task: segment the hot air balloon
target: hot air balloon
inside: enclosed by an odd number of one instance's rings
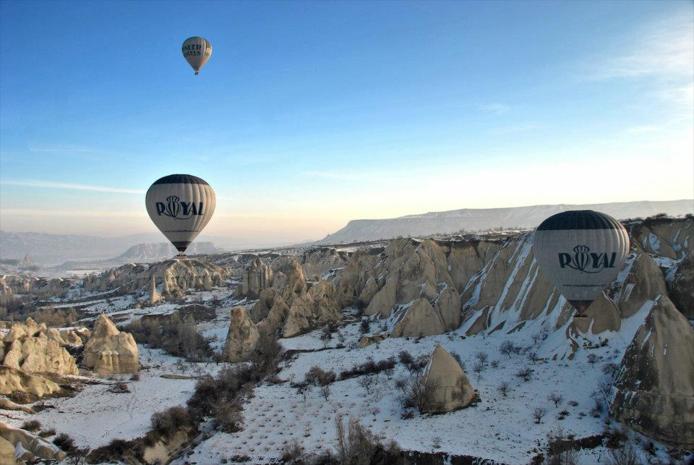
[[[149,216],[157,227],[176,248],[182,255],[190,244],[209,222],[214,212],[216,201],[215,192],[207,182],[200,178],[186,174],[173,174],[159,179],[152,184],[146,194],[146,206]]]
[[[629,239],[627,231],[617,220],[605,214],[589,210],[579,210],[560,213],[552,216],[543,221],[536,230],[533,248],[534,255],[543,273],[557,288],[581,316],[589,306],[617,276],[624,263],[629,250]]]
[[[182,45],[182,52],[185,59],[195,71],[198,76],[199,72],[209,59],[212,53],[212,44],[206,39],[201,37],[195,36],[185,40]]]

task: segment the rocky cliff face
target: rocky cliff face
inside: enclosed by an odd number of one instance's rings
[[[17,294],[30,294],[38,298],[61,297],[65,295],[69,290],[72,284],[69,280],[60,278],[50,279],[21,274],[17,275],[0,275],[0,299],[8,297]]]
[[[260,335],[291,337],[328,323],[340,321],[341,317],[334,287],[329,281],[323,281],[313,284],[308,284],[298,257],[282,256],[273,261],[271,272],[272,279],[270,286],[258,292],[258,300],[247,313],[241,309],[233,309],[225,350],[228,361],[238,361],[248,356],[254,349]]]
[[[60,375],[75,375],[79,373],[75,360],[64,347],[70,345],[81,346],[81,339],[78,332],[69,330],[62,332],[54,328],[48,329],[45,324],[38,325],[33,319],[29,318],[24,324],[20,323],[13,324],[9,332],[4,339],[4,346],[0,348],[0,359],[3,365],[30,373],[50,373]]]
[[[139,357],[137,345],[132,334],[119,331],[114,324],[106,315],[102,314],[96,321],[93,332],[84,347],[84,366],[102,375],[107,375],[119,373],[136,373],[139,369]]]
[[[638,330],[624,356],[616,384],[616,394],[611,407],[612,413],[620,420],[639,430],[666,442],[694,447],[694,332],[684,317],[674,306],[667,296],[660,296],[654,302],[645,322]]]
[[[158,292],[165,297],[179,297],[185,294],[187,289],[201,289],[208,290],[215,286],[221,286],[230,275],[226,269],[205,261],[187,258],[185,259],[174,259],[150,265],[134,264],[125,265],[105,272],[95,276],[89,276],[84,279],[84,285],[87,290],[102,291],[118,289],[124,292],[138,292],[150,294],[153,279]]]
[[[618,332],[624,337],[636,337],[623,361],[617,396],[611,406],[617,417],[645,432],[666,441],[691,444],[692,406],[694,399],[694,332],[686,317],[692,314],[692,262],[694,242],[694,218],[637,221],[628,224],[632,239],[632,252],[618,278],[587,311],[587,318],[573,319],[574,311],[543,275],[532,255],[533,233],[528,233],[492,240],[443,241],[403,239],[391,241],[379,256],[361,252],[354,254],[334,282],[340,304],[363,307],[365,314],[388,319],[390,337],[439,334],[460,327],[467,335],[484,334],[500,331],[510,334],[531,323],[540,328],[539,339],[558,333],[544,356],[572,359],[577,351]],[[640,326],[623,328],[623,322],[638,314]]]

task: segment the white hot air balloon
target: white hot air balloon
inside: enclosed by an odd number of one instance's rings
[[[200,178],[185,174],[173,174],[159,179],[152,184],[146,194],[146,206],[148,214],[157,227],[176,248],[182,255],[189,245],[204,228],[210,220],[214,212],[216,204],[215,192],[207,182]]]
[[[196,75],[200,73],[199,72],[209,59],[212,53],[212,44],[206,39],[201,37],[195,36],[185,40],[182,45],[182,54],[186,60],[194,70]]]
[[[590,305],[617,276],[624,263],[629,250],[629,239],[627,231],[617,220],[605,214],[589,210],[563,212],[549,217],[536,229],[533,248],[535,257],[543,273],[558,289],[581,316]]]

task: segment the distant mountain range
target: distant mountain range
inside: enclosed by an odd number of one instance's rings
[[[162,236],[156,233],[111,237],[101,237],[81,235],[66,235],[25,232],[16,233],[0,231],[0,259],[22,259],[28,255],[34,264],[45,266],[53,266],[60,265],[68,261],[85,261],[116,260],[130,258],[125,261],[148,261],[150,257],[169,257],[174,255],[173,248],[170,244],[161,242]],[[191,249],[191,253],[197,247],[202,246],[199,244]],[[215,247],[208,243],[211,248]]]
[[[119,256],[102,260],[96,260],[78,261],[74,260],[68,261],[59,266],[60,269],[70,269],[74,270],[83,269],[105,269],[119,266],[128,263],[144,263],[162,261],[170,258],[174,256],[178,253],[174,247],[169,243],[143,243],[131,247]],[[210,242],[193,242],[186,252],[187,255],[210,254],[221,253],[223,250],[216,247]]]
[[[660,213],[676,216],[694,213],[694,199],[667,201],[646,201],[577,205],[562,204],[556,205],[541,205],[522,207],[483,209],[465,209],[410,215],[392,219],[352,220],[345,227],[317,242],[318,245],[339,244],[395,238],[400,236],[407,237],[415,237],[462,232],[484,231],[496,228],[534,228],[549,216],[566,210],[587,209],[600,211],[619,219],[653,216]]]

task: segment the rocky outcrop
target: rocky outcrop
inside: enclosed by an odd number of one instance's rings
[[[430,361],[425,370],[422,381],[423,385],[423,394],[422,411],[432,413],[445,413],[468,406],[476,398],[476,394],[459,363],[444,349],[438,344],[432,353]]]
[[[81,339],[75,331],[69,330],[60,331],[54,328],[48,329],[45,324],[38,325],[33,319],[28,318],[24,324],[20,323],[13,324],[9,332],[4,339],[4,347],[0,352],[3,365],[30,373],[51,373],[61,375],[75,375],[79,373],[75,360],[64,347],[78,341],[81,343]]]
[[[231,309],[231,314],[229,330],[226,341],[224,351],[225,360],[232,362],[237,362],[245,360],[254,350],[259,337],[258,330],[246,311],[243,307],[239,307]]]
[[[222,286],[228,277],[228,271],[223,268],[203,260],[187,258],[178,258],[148,265],[144,264],[128,264],[105,272],[95,276],[93,275],[85,277],[84,286],[87,290],[98,291],[106,291],[116,289],[122,292],[139,292],[144,295],[150,295],[153,277],[159,284],[156,291],[165,297],[179,297],[184,295],[188,289],[209,290],[216,286]]]
[[[106,315],[102,314],[97,320],[92,333],[84,348],[84,357],[83,362],[86,368],[93,370],[102,376],[120,373],[136,373],[139,369],[139,358],[137,345],[131,333],[119,331],[115,325]]]
[[[237,309],[233,310],[225,351],[226,360],[237,361],[245,358],[252,353],[260,335],[276,337],[291,337],[329,323],[337,322],[341,319],[341,315],[334,286],[329,281],[323,281],[310,285],[306,281],[301,265],[296,257],[283,256],[276,259],[272,265],[272,287],[261,290],[258,294],[258,299],[248,312]]]
[[[56,446],[45,440],[19,428],[14,428],[0,422],[0,437],[14,446],[15,451],[22,451],[18,458],[23,461],[32,463],[36,460],[57,461],[63,460],[67,455]]]
[[[663,441],[687,448],[694,447],[694,329],[665,295],[656,300],[645,322],[639,329],[624,356],[616,384],[616,395],[611,406],[612,413],[621,421],[644,433]]]
[[[0,463],[7,465],[16,465],[15,453],[15,449],[14,445],[5,439],[0,436]]]
[[[347,260],[348,254],[340,252],[333,248],[326,247],[322,247],[309,250],[304,253],[301,258],[301,264],[307,280],[313,281],[317,281],[343,267]]]
[[[69,279],[59,278],[50,279],[22,274],[16,275],[6,275],[0,276],[0,296],[10,296],[16,294],[30,294],[39,298],[60,297],[64,296],[70,289],[73,284]]]
[[[262,290],[271,286],[272,280],[272,270],[260,257],[256,257],[247,264],[242,276],[242,280],[238,295],[242,297],[257,298]]]
[[[59,393],[61,390],[60,386],[56,383],[43,377],[26,373],[17,369],[5,366],[0,366],[0,394],[7,395],[12,397],[19,402],[31,402],[41,398]]]
[[[461,300],[453,279],[444,249],[432,240],[417,241],[409,239],[392,240],[380,256],[375,256],[368,254],[356,254],[336,281],[336,286],[342,301],[351,301],[351,305],[366,306],[364,313],[385,318],[396,312],[397,323],[392,336],[413,336],[439,334],[457,328],[461,321]]]

